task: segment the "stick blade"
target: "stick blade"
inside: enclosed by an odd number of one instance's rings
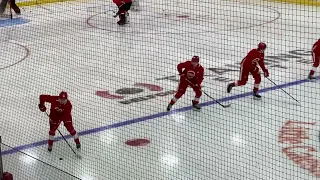
[[[231,105],[232,104],[228,104],[223,106],[225,108],[229,108]]]

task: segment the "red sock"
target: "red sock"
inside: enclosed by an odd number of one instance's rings
[[[76,144],[80,144],[80,142],[79,138],[75,139],[74,140]]]
[[[48,140],[48,145],[51,146],[53,145],[53,140]]]
[[[170,103],[172,105],[174,105],[175,101],[173,100],[171,100]]]
[[[314,75],[315,71],[313,70],[311,70],[309,74],[310,76]]]

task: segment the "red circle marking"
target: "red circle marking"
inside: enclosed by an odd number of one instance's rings
[[[130,146],[145,146],[150,143],[150,140],[146,139],[134,139],[130,140],[127,140],[125,143]]]
[[[10,42],[11,43],[19,46],[25,49],[26,53],[25,56],[20,59],[16,62],[12,64],[2,67],[0,67],[0,71],[1,70],[8,68],[9,68],[20,63],[26,59],[30,54],[30,51],[28,47],[24,45],[18,44],[20,43]]]

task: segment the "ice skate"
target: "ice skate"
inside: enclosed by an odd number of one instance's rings
[[[229,84],[228,84],[227,88],[227,92],[230,93],[233,87],[232,83],[231,83]]]
[[[261,94],[260,96],[257,92],[253,92],[253,98],[257,100],[261,100],[262,96],[261,98]]]
[[[52,150],[52,146],[48,145],[48,151],[51,152]]]
[[[198,111],[202,108],[198,105],[200,104],[195,104],[193,100],[192,102],[193,106],[193,109]]]
[[[316,79],[317,78],[311,75],[308,75],[308,79],[312,81],[315,81]]]
[[[125,22],[121,20],[120,20],[116,23],[119,25],[125,25]]]
[[[76,148],[79,149],[81,148],[81,144],[76,144]]]
[[[167,111],[170,111],[173,105],[169,103],[167,107]]]
[[[120,25],[125,25],[127,21],[126,16],[124,13],[121,13],[119,16],[120,20],[117,22],[119,26]]]

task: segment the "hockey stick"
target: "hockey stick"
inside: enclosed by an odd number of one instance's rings
[[[114,17],[115,19],[119,14],[119,10],[117,13],[114,11],[112,12],[116,14],[112,16]]]
[[[203,93],[213,100],[217,103],[224,108],[227,108],[231,106],[231,104],[224,105],[222,104],[218,101],[212,97],[202,90],[201,90]]]
[[[293,97],[288,93],[277,85],[277,84],[267,77],[266,78],[280,89],[288,95],[297,102],[300,103],[298,100]]]
[[[118,16],[118,15],[115,10],[106,10],[106,9],[105,7],[104,14],[108,14],[106,13],[109,12],[109,11],[113,13],[115,15],[112,15],[114,18]]]
[[[57,130],[67,144],[70,148],[72,151],[76,156],[77,157],[81,159],[82,157],[74,151],[74,150],[71,146],[67,141],[65,137],[63,135],[57,127]],[[53,122],[48,113],[46,112],[45,112],[47,116],[48,116],[50,121]]]
[[[205,92],[199,88],[200,90],[201,91],[206,95],[217,103],[221,106],[225,108],[227,108],[231,106],[231,104],[224,105],[222,104],[218,101],[209,95]],[[196,86],[192,83],[187,79],[184,80],[188,81],[191,85]]]

